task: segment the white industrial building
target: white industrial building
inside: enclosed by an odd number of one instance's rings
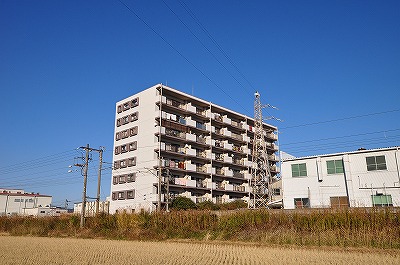
[[[285,209],[303,208],[348,207],[400,206],[400,175],[399,171],[400,161],[400,154],[399,147],[386,148],[369,150],[361,149],[357,151],[351,152],[331,154],[298,158],[289,158],[283,161],[281,166],[283,186],[283,203]]]
[[[21,189],[8,189],[0,188],[0,215],[39,215],[43,213],[43,211],[47,212],[47,210],[43,210],[42,208],[50,209],[50,206],[52,202],[52,196],[45,195],[37,193],[27,193]]]
[[[96,206],[97,202],[95,201],[86,201],[85,212],[85,216],[95,216],[96,214]],[[107,197],[106,201],[100,201],[99,204],[99,213],[109,213],[109,197]],[[81,214],[82,208],[82,202],[77,202],[79,203],[74,203],[74,214]]]
[[[195,202],[200,202],[208,200],[218,203],[230,202],[237,199],[248,200],[249,196],[249,185],[251,161],[252,139],[254,135],[254,119],[220,106],[160,84],[145,90],[120,101],[116,105],[113,164],[111,187],[110,214],[119,210],[136,211],[142,209],[151,211],[155,209],[158,204],[160,193],[162,205],[175,196],[184,196],[190,198]],[[278,149],[275,143],[277,139],[276,127],[264,123],[265,136],[272,177],[278,173],[276,152]],[[161,178],[163,184],[159,191],[159,168],[169,169],[170,179]],[[165,195],[168,188],[169,196]]]

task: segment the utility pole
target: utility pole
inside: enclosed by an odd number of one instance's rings
[[[84,179],[83,189],[82,198],[82,203],[81,212],[80,227],[82,228],[84,227],[85,219],[86,193],[87,181],[88,165],[90,148],[88,143],[86,146],[87,147],[80,147],[81,149],[85,149],[86,153],[85,159],[84,172],[83,171]]]
[[[157,211],[160,212],[161,210],[161,201],[162,197],[161,193],[162,185],[162,169],[161,146],[161,136],[162,116],[162,99],[163,87],[161,84],[160,91],[160,95],[159,114],[159,126],[158,137],[159,145],[158,158],[159,162],[158,169],[158,192]]]
[[[164,178],[164,184],[166,181],[166,197],[167,195],[166,202],[166,212],[169,212],[169,196],[170,198],[169,190],[170,186],[169,188],[170,177],[171,177],[169,169],[168,168],[166,169],[165,170],[163,174]]]
[[[98,178],[97,188],[96,205],[96,215],[100,214],[99,213],[100,196],[101,182],[101,175],[103,159],[103,153],[104,147],[100,147],[99,151],[98,149],[99,155],[99,161]]]
[[[80,227],[83,228],[85,223],[86,205],[87,198],[88,198],[86,194],[87,186],[88,168],[89,158],[89,154],[92,150],[93,151],[99,152],[99,160],[98,181],[97,189],[96,206],[96,215],[98,212],[100,197],[101,176],[102,166],[102,157],[104,149],[105,148],[101,147],[98,149],[90,148],[89,144],[88,144],[84,147],[80,147],[78,148],[83,149],[86,151],[86,155],[84,159],[84,164],[81,164],[77,163],[73,165],[76,166],[83,168],[83,172],[82,174],[84,178],[83,190],[82,197],[81,218],[80,223]]]

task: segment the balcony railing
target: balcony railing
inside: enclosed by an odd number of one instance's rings
[[[196,197],[196,203],[201,203],[207,201],[207,198],[201,197]]]
[[[215,115],[215,120],[218,121],[223,122],[223,120],[222,116],[218,115]]]
[[[204,166],[196,166],[196,172],[202,173],[206,173],[207,171],[206,167]]]
[[[206,125],[202,123],[196,122],[196,128],[204,130],[206,130]]]
[[[238,134],[232,133],[231,132],[231,137],[241,141],[243,140],[243,136]]]
[[[233,145],[232,150],[238,152],[243,152],[242,147]]]
[[[243,186],[237,185],[233,185],[233,190],[236,191],[244,192],[245,191],[245,187]]]
[[[207,116],[206,115],[205,111],[200,109],[196,109],[196,113],[199,115],[203,116]]]
[[[244,178],[244,174],[239,172],[234,172],[233,175],[233,177],[238,178]]]
[[[217,141],[215,141],[215,147],[218,147],[223,148],[223,142]]]
[[[233,163],[239,165],[243,165],[244,164],[242,160],[240,159],[235,159],[234,157],[233,162]]]
[[[166,104],[171,106],[179,108],[184,110],[186,109],[184,104],[181,103],[175,100],[169,99],[167,99],[166,102]]]
[[[216,154],[215,159],[215,160],[220,161],[224,162],[222,161],[224,161],[224,157],[223,154]]]
[[[200,143],[205,144],[206,142],[206,138],[202,136],[196,136],[196,141]]]
[[[217,181],[216,185],[216,189],[219,190],[225,190],[225,185],[221,183],[218,183]]]
[[[165,135],[171,136],[184,139],[186,138],[186,134],[182,132],[175,130],[170,129],[166,129],[165,131]]]
[[[203,181],[196,181],[196,187],[199,188],[206,188],[206,183],[203,183]]]
[[[224,175],[224,170],[219,168],[216,169],[216,174],[220,175]]]
[[[206,158],[207,156],[206,152],[202,151],[196,151],[196,155],[197,157]]]
[[[242,128],[242,124],[238,122],[234,121],[231,122],[232,126],[239,128]]]

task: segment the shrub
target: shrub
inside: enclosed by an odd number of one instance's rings
[[[196,209],[197,207],[195,203],[189,198],[178,196],[180,197],[175,198],[172,202],[171,208],[174,209],[179,210]]]
[[[219,210],[220,208],[220,206],[216,204],[211,201],[207,200],[208,201],[204,201],[197,204],[197,208],[200,210]]]
[[[232,210],[246,208],[248,207],[248,205],[245,201],[241,200],[236,200],[231,202],[225,203],[220,205],[221,210]]]

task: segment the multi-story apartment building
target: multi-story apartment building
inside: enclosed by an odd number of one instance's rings
[[[303,208],[346,207],[400,206],[400,174],[399,170],[400,162],[400,152],[399,147],[368,150],[361,149],[357,151],[299,158],[289,158],[282,162],[283,200],[285,209]]]
[[[118,102],[116,106],[113,165],[111,191],[110,214],[120,209],[129,211],[143,209],[153,211],[160,201],[164,205],[166,201],[176,196],[184,196],[190,198],[195,202],[200,202],[208,200],[218,203],[228,202],[237,199],[249,200],[249,186],[252,144],[254,119],[217,105],[166,86],[159,84],[145,90]],[[277,140],[276,127],[264,123],[265,135],[271,172],[274,177],[278,172],[275,140]],[[160,191],[159,186],[159,177],[161,173],[161,169],[169,169],[170,178],[161,177],[163,184]],[[168,189],[169,195],[165,195]]]

